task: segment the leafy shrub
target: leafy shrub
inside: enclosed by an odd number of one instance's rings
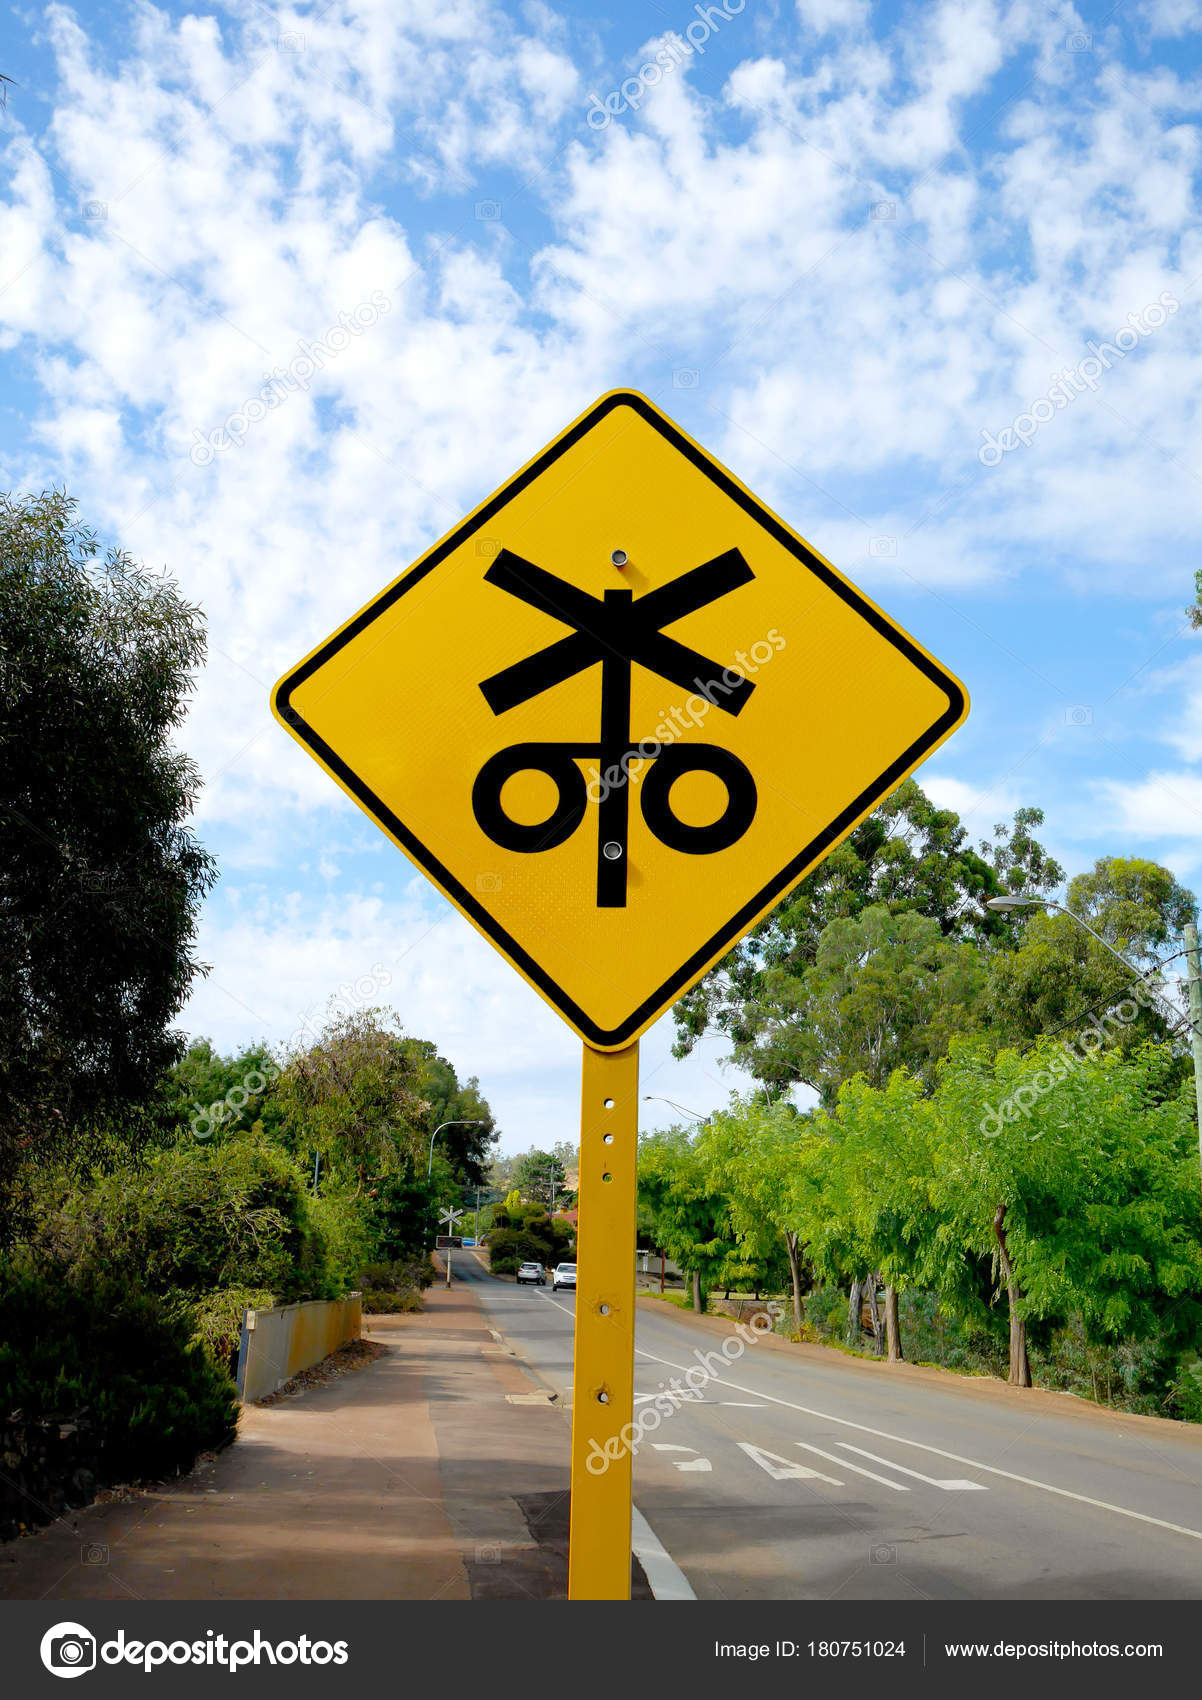
[[[1202,1363],[1196,1351],[1191,1350],[1184,1354],[1177,1365],[1177,1373],[1170,1385],[1168,1402],[1171,1414],[1187,1421],[1202,1422]]]
[[[51,1520],[63,1507],[88,1503],[99,1486],[138,1479],[152,1479],[189,1469],[200,1451],[225,1445],[235,1434],[237,1399],[233,1383],[193,1337],[193,1314],[147,1295],[126,1278],[92,1278],[84,1285],[63,1272],[15,1273],[9,1269],[0,1278],[0,1450],[5,1468],[0,1474],[0,1536],[12,1537],[25,1522]]]
[[[432,1283],[433,1270],[429,1257],[380,1262],[368,1265],[362,1270],[358,1284],[362,1294],[362,1309],[365,1314],[390,1314],[423,1310],[422,1291]]]
[[[206,1295],[197,1301],[194,1308],[195,1336],[204,1346],[214,1363],[225,1369],[232,1376],[236,1375],[244,1313],[248,1309],[270,1308],[275,1302],[275,1296],[268,1290],[237,1286]]]
[[[359,1186],[326,1185],[318,1196],[308,1201],[313,1222],[324,1240],[330,1273],[338,1289],[344,1291],[359,1284],[358,1273],[363,1266],[380,1256],[377,1239],[370,1222],[370,1214]]]
[[[286,1153],[255,1136],[241,1136],[211,1147],[189,1140],[153,1155],[143,1168],[124,1168],[99,1178],[89,1189],[72,1193],[44,1218],[32,1250],[40,1260],[74,1269],[82,1281],[95,1273],[119,1275],[156,1294],[198,1297],[241,1286],[270,1291],[278,1302],[337,1296],[341,1288],[330,1266],[325,1237],[312,1209],[301,1172]]]

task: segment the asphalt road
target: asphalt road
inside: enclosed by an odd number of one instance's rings
[[[700,1599],[1153,1599],[1202,1597],[1202,1428],[1118,1416],[1054,1394],[1023,1394],[991,1382],[953,1378],[755,1341],[661,1422],[635,1453],[634,1502]],[[542,1379],[570,1399],[575,1295],[497,1282],[468,1254],[456,1257],[455,1274],[471,1283],[497,1329]],[[721,1343],[721,1333],[684,1313],[644,1302],[638,1306],[635,1413]]]

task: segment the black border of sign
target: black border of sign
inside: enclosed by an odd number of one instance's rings
[[[961,686],[826,565],[701,450],[636,392],[616,391],[607,395],[474,514],[280,682],[272,695],[276,714],[383,827],[591,1044],[601,1049],[617,1049],[631,1042],[668,1007],[705,966],[725,953],[764,910],[801,878],[804,872],[942,739],[964,714],[966,703]],[[597,1026],[334,752],[291,704],[290,695],[328,660],[426,576],[619,405],[632,408],[798,560],[948,696],[948,709],[806,846],[618,1027],[608,1031]]]

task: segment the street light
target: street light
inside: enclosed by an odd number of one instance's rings
[[[1053,909],[1069,916],[1138,978],[1145,978],[1138,968],[1105,940],[1075,912],[1054,900],[1012,894],[997,897],[987,900],[985,907],[994,912],[1004,913],[1025,907],[1036,906]]]
[[[687,1115],[691,1116],[701,1124],[707,1123],[710,1119],[708,1115],[702,1115],[665,1097],[654,1095],[643,1095],[643,1102],[655,1101],[662,1102]]]
[[[1198,941],[1195,926],[1189,922],[1183,929],[1184,949],[1187,964],[1188,1018],[1194,1075],[1200,1158],[1202,1164],[1202,972],[1199,967]],[[1149,978],[1103,938],[1075,912],[1054,900],[1011,894],[988,899],[985,908],[1003,914],[1031,905],[1056,910],[1072,919],[1139,980]]]
[[[429,1151],[428,1172],[428,1182],[432,1175],[432,1162],[434,1143],[438,1134],[446,1128],[451,1126],[484,1125],[483,1119],[477,1118],[470,1120],[449,1120],[438,1126],[431,1135]]]

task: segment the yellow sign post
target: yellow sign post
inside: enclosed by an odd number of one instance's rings
[[[584,1054],[573,1455],[571,1597],[628,1597],[631,1458],[620,1437],[632,1414],[637,1039],[962,722],[968,710],[963,687],[933,658],[642,395],[609,393],[295,668],[272,693],[276,717],[582,1037]]]

